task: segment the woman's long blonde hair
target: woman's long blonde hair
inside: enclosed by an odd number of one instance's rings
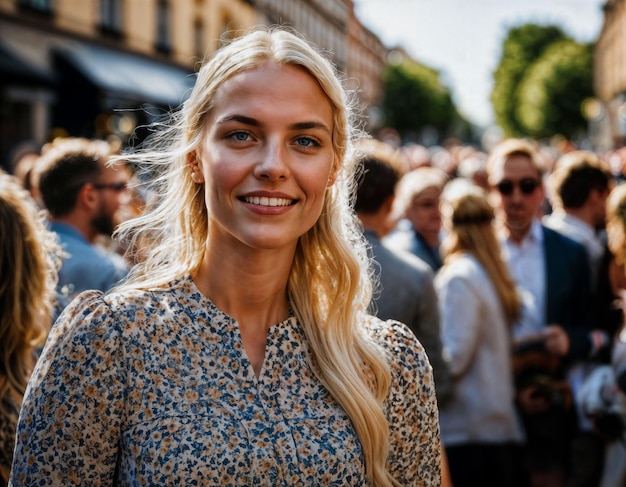
[[[174,121],[153,138],[151,147],[123,157],[132,163],[149,169],[154,201],[144,215],[123,225],[118,233],[132,247],[133,242],[151,242],[150,255],[133,269],[123,288],[149,288],[162,286],[176,277],[194,273],[201,264],[208,236],[208,218],[201,184],[192,182],[189,161],[202,142],[207,118],[214,106],[216,93],[221,85],[235,74],[258,66],[270,60],[280,65],[294,65],[304,69],[315,78],[326,95],[333,110],[333,144],[337,182],[327,189],[324,205],[319,220],[299,241],[287,287],[289,302],[303,327],[315,359],[320,380],[348,414],[363,449],[369,485],[384,486],[396,484],[385,467],[389,449],[388,424],[381,407],[390,383],[390,374],[386,358],[367,342],[359,326],[371,297],[372,288],[365,245],[350,204],[354,189],[350,150],[354,131],[350,122],[350,103],[332,64],[314,48],[297,35],[280,28],[256,30],[225,45],[199,71],[195,87]]]
[[[20,406],[34,364],[33,351],[46,340],[51,322],[61,252],[55,235],[45,228],[43,216],[29,194],[15,177],[0,172],[0,233],[2,240],[0,247],[0,330],[0,414],[9,418],[15,414],[15,408]]]
[[[608,246],[616,261],[621,267],[626,267],[626,184],[623,183],[612,189],[607,199],[607,224]]]
[[[449,233],[442,243],[442,250],[445,256],[445,262],[449,262],[463,252],[470,254],[476,258],[486,271],[492,282],[501,301],[506,318],[509,324],[515,323],[519,318],[521,307],[521,300],[515,285],[501,256],[500,248],[493,225],[494,219],[494,210],[489,201],[486,192],[477,186],[472,185],[463,188],[456,193],[444,195],[443,213],[447,229]]]

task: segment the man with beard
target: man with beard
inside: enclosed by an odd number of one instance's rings
[[[67,256],[59,273],[58,292],[69,302],[76,294],[89,289],[107,291],[127,274],[127,269],[117,259],[95,243],[98,235],[110,236],[115,228],[114,220],[123,196],[127,197],[128,171],[121,165],[106,165],[111,152],[107,142],[76,138],[71,138],[53,144],[38,160],[35,167],[34,181],[38,188],[42,202],[49,214],[50,228],[58,234]]]
[[[503,254],[512,276],[523,293],[526,306],[523,318],[514,328],[513,333],[517,347],[514,359],[514,370],[516,374],[517,402],[524,421],[527,437],[525,463],[530,487],[552,486],[561,487],[566,484],[571,469],[570,442],[576,427],[570,389],[566,379],[566,371],[569,363],[586,358],[592,347],[590,339],[590,269],[585,248],[577,242],[541,224],[539,218],[544,202],[543,168],[538,154],[529,142],[510,138],[494,148],[487,163],[488,179],[501,224],[499,229]]]

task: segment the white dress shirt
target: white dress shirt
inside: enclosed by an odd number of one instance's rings
[[[519,245],[508,238],[501,241],[503,257],[513,278],[523,295],[523,303],[522,318],[514,328],[514,339],[521,339],[530,335],[534,335],[541,331],[546,325],[545,321],[546,311],[546,275],[545,254],[543,244],[543,231],[539,220],[534,220],[529,231]]]

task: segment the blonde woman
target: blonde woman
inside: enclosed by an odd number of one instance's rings
[[[443,348],[448,355],[453,384],[451,401],[440,409],[441,438],[446,450],[453,486],[458,487],[481,485],[499,487],[512,486],[515,478],[517,451],[523,439],[522,427],[517,418],[514,402],[514,388],[511,364],[512,326],[519,318],[521,305],[515,286],[500,255],[500,249],[492,224],[495,214],[483,189],[470,185],[460,185],[452,195],[445,191],[442,212],[447,233],[442,243],[445,263],[435,279],[439,300]]]
[[[13,453],[18,415],[27,382],[35,364],[35,350],[42,345],[48,334],[56,300],[55,290],[60,252],[55,236],[45,228],[42,217],[35,203],[17,178],[0,172],[0,273],[2,277],[0,286],[0,485],[7,485]]]
[[[275,486],[310,485],[434,486],[440,483],[437,410],[432,375],[424,350],[404,324],[378,321],[365,313],[371,297],[366,250],[349,204],[353,173],[348,163],[351,133],[347,97],[330,63],[300,37],[283,30],[257,30],[226,45],[200,71],[193,91],[181,110],[179,124],[161,138],[160,150],[129,156],[130,162],[150,167],[157,176],[154,205],[121,230],[129,238],[141,238],[152,245],[123,286],[107,295],[89,291],[74,301],[53,333],[24,402],[13,473],[15,485],[32,485],[43,477],[64,485],[252,485]]]

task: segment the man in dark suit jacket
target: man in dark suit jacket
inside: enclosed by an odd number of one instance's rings
[[[526,467],[530,486],[550,485],[557,487],[565,485],[570,469],[570,440],[575,432],[575,419],[566,387],[562,387],[566,368],[570,362],[586,357],[592,345],[590,337],[591,283],[587,254],[583,246],[569,238],[542,225],[539,220],[545,199],[542,164],[534,147],[529,142],[510,138],[494,148],[487,163],[488,179],[502,225],[500,229],[503,253],[512,275],[530,302],[523,322],[516,329],[516,337],[522,350],[535,350],[536,354],[518,354],[516,364],[533,371],[520,380],[518,391],[518,401],[527,429]],[[536,377],[539,370],[543,376],[542,383],[526,382],[529,376]],[[531,356],[533,363],[526,362]]]
[[[546,275],[546,323],[561,325],[567,333],[569,342],[569,349],[565,355],[568,359],[573,360],[587,357],[592,344],[589,338],[590,314],[590,274],[586,265],[588,258],[583,246],[560,233],[543,226]]]

